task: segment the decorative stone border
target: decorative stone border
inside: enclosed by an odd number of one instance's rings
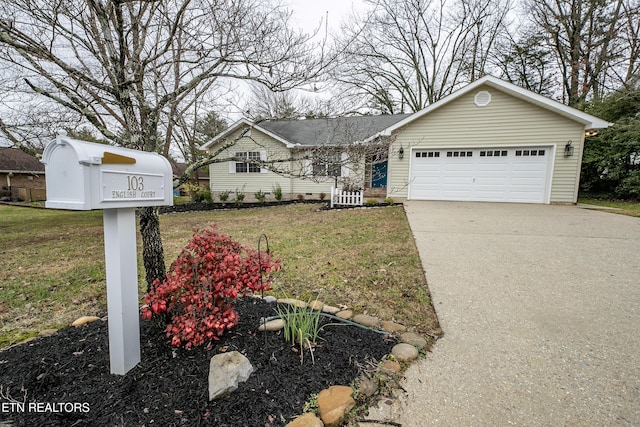
[[[327,305],[317,300],[309,303],[296,299],[288,298],[278,299],[272,296],[264,296],[263,301],[270,303],[288,304],[292,306],[307,308],[335,316],[340,319],[352,322],[365,327],[386,332],[398,338],[399,342],[392,349],[390,357],[383,360],[374,370],[389,378],[396,378],[403,371],[400,362],[409,363],[417,359],[420,353],[427,346],[427,340],[418,334],[408,331],[406,326],[396,322],[381,320],[377,317],[364,314],[355,314],[350,310]],[[317,399],[319,419],[314,413],[304,413],[289,423],[284,427],[340,427],[352,409],[356,406],[355,395],[362,395],[368,398],[374,395],[378,389],[379,384],[363,374],[356,380],[358,387],[354,390],[350,385],[335,385],[321,391]],[[278,331],[284,328],[284,321],[280,319],[275,319],[259,325],[258,331]],[[101,319],[95,316],[82,316],[72,323],[73,326],[79,326]],[[432,338],[439,339],[442,335],[442,330],[438,328]]]
[[[399,374],[402,368],[399,362],[409,363],[417,359],[420,353],[427,346],[427,339],[415,333],[407,331],[407,327],[399,323],[381,320],[377,317],[364,314],[354,314],[351,310],[339,308],[327,305],[317,300],[309,303],[296,299],[289,298],[277,299],[271,295],[263,298],[266,302],[273,303],[288,304],[295,307],[303,307],[333,315],[341,319],[350,321],[366,327],[386,332],[397,337],[400,342],[393,347],[390,358],[382,361],[378,367],[379,371],[386,375],[394,376]],[[314,413],[305,413],[288,423],[285,427],[338,427],[342,425],[349,413],[355,406],[354,393],[368,397],[372,396],[377,391],[378,385],[373,383],[367,376],[363,375],[358,379],[359,387],[356,391],[350,386],[332,386],[321,391],[318,396],[318,409],[319,419]],[[262,324],[258,327],[258,331],[279,331],[285,327],[283,319],[273,319]],[[442,331],[438,330],[434,340],[442,337]]]

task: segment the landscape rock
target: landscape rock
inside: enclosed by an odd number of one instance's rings
[[[53,335],[53,334],[57,332],[57,329],[46,329],[39,331],[38,336],[44,337]]]
[[[407,328],[404,325],[397,323],[389,321],[382,321],[380,324],[381,329],[384,331],[392,333],[397,333],[406,332]]]
[[[370,397],[374,395],[378,389],[378,382],[375,380],[366,376],[367,375],[361,375],[358,382],[360,391],[365,397]]]
[[[75,320],[72,324],[72,326],[76,327],[95,321],[100,320],[100,318],[96,316],[82,316]]]
[[[314,300],[316,301],[311,302],[307,305],[311,310],[320,311],[321,311],[324,305],[324,303],[318,300]]]
[[[337,312],[335,315],[339,318],[347,320],[351,319],[353,316],[353,312],[350,310],[344,310]]]
[[[420,348],[425,348],[427,343],[425,339],[419,335],[411,332],[405,332],[407,333],[403,333],[400,337],[400,341],[404,343],[410,344],[416,346]]]
[[[306,308],[307,307],[307,303],[300,300],[295,299],[291,298],[285,298],[281,299],[278,299],[277,302],[283,304],[287,304],[296,307]]]
[[[401,366],[397,361],[389,360],[384,360],[381,365],[381,369],[384,373],[391,374],[396,374],[400,372],[401,370]]]
[[[326,305],[322,308],[323,313],[324,312],[333,315],[334,315],[342,310],[340,308]]]
[[[233,391],[237,389],[240,382],[246,381],[254,370],[249,360],[240,353],[236,351],[219,354],[213,357],[210,362],[210,368],[208,381],[209,383],[209,401],[215,398]]]
[[[403,362],[409,362],[414,360],[418,358],[419,353],[418,349],[414,346],[410,344],[405,343],[401,343],[394,346],[391,353],[398,361]]]
[[[338,427],[341,425],[349,411],[355,406],[355,402],[352,396],[352,391],[351,387],[345,386],[332,386],[327,389],[322,390],[318,397],[318,411],[322,421],[326,427]]]
[[[269,295],[264,297],[263,300],[268,303],[273,303],[277,302],[277,298]]]
[[[284,426],[287,427],[322,427],[324,426],[323,422],[319,419],[312,413],[305,413]]]
[[[284,328],[285,324],[285,322],[281,319],[275,319],[265,323],[261,323],[259,327],[258,326],[258,331],[278,331]]]
[[[352,320],[357,323],[367,327],[376,328],[378,327],[380,323],[380,319],[376,317],[364,314],[358,314],[354,316],[353,316]]]

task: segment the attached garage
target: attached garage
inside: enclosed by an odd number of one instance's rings
[[[417,200],[451,200],[472,201],[548,203],[549,193],[549,173],[551,169],[550,160],[553,156],[553,147],[544,146],[540,147],[498,147],[476,148],[471,147],[434,149],[414,148],[412,152],[409,185],[409,198]]]
[[[393,140],[388,154],[387,197],[410,199],[534,203],[576,203],[585,136],[609,126],[608,122],[491,76],[486,76],[422,110],[411,115],[388,128],[377,136],[389,136]]]

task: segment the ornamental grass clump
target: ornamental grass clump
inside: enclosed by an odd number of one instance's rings
[[[172,265],[165,281],[155,281],[146,297],[147,307],[142,308],[142,317],[149,320],[153,315],[166,316],[168,323],[165,330],[173,346],[182,346],[189,348],[201,345],[210,340],[217,340],[225,330],[230,329],[238,323],[238,315],[234,308],[235,299],[257,292],[270,289],[272,274],[280,269],[280,259],[274,259],[271,253],[258,254],[255,250],[244,247],[225,234],[220,234],[215,226],[194,233],[193,237]]]
[[[277,308],[278,315],[284,322],[285,326],[283,330],[285,340],[295,345],[299,346],[301,362],[303,362],[305,345],[310,349],[312,360],[314,360],[313,349],[321,329],[320,322],[320,312],[303,307],[293,306],[288,305],[283,309]]]

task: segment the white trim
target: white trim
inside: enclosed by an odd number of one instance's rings
[[[547,190],[546,199],[545,203],[550,205],[551,201],[551,195],[553,183],[553,176],[555,169],[555,164],[557,153],[558,148],[558,144],[551,144],[552,155],[549,165],[550,169],[548,173],[547,180],[548,187]],[[577,179],[578,179],[576,187],[579,187],[580,172],[578,171]]]

